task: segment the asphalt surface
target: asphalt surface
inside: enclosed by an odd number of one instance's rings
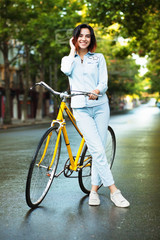
[[[110,201],[108,189],[102,187],[99,191],[101,201],[101,205],[97,207],[92,207],[88,206],[88,197],[83,194],[79,187],[77,179],[70,179],[66,178],[62,175],[58,178],[54,180],[50,190],[45,200],[41,203],[40,207],[34,210],[30,210],[25,201],[25,187],[28,168],[39,138],[49,125],[37,125],[4,130],[0,130],[0,240],[47,240],[52,240],[56,239],[63,240],[95,240],[136,240],[158,240],[160,237],[160,109],[154,106],[154,101],[141,106],[125,114],[115,115],[111,117],[110,124],[114,129],[117,137],[117,149],[115,161],[112,170],[116,184],[126,198],[130,201],[131,205],[128,209],[123,209],[115,207]],[[76,154],[77,147],[80,140],[70,124],[68,130],[73,150]],[[67,158],[66,151],[63,149],[58,170],[62,169]]]

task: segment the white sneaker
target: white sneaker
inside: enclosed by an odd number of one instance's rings
[[[113,194],[110,194],[111,201],[118,207],[122,207],[123,208],[131,206],[130,205],[130,203],[122,196],[121,191],[117,189]]]
[[[100,201],[98,193],[94,191],[91,191],[89,197],[89,203],[88,201],[89,205],[93,206],[97,206],[100,205]]]

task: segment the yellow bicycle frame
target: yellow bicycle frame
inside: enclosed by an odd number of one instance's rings
[[[71,170],[76,171],[78,166],[78,162],[84,145],[85,141],[83,136],[77,126],[75,122],[75,119],[73,115],[69,109],[66,105],[66,103],[62,101],[60,107],[59,112],[57,118],[58,121],[64,122],[63,115],[64,109],[69,118],[72,123],[82,138],[77,154],[75,159],[74,161],[73,155],[72,153],[70,144],[67,132],[66,127],[67,126],[63,125],[62,130],[64,138],[68,153],[71,165],[70,168]]]
[[[75,119],[73,115],[69,109],[64,101],[62,101],[59,110],[58,115],[56,120],[53,120],[51,126],[54,126],[57,122],[59,125],[57,139],[53,155],[52,160],[50,164],[49,169],[51,169],[52,165],[53,165],[58,148],[59,143],[61,134],[62,131],[63,133],[63,134],[69,157],[70,161],[70,169],[74,171],[76,171],[78,166],[79,167],[80,167],[78,163],[80,157],[85,141],[83,136],[77,126],[75,122]],[[66,124],[64,119],[63,116],[63,112],[65,111],[69,118],[72,123],[82,138],[77,154],[75,160],[72,153],[70,144],[66,128]],[[47,150],[52,133],[52,131],[48,136],[46,144],[44,150],[43,154],[38,165],[39,167],[43,160],[47,151]]]

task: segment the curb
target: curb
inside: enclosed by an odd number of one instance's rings
[[[34,121],[35,120],[31,121],[25,121],[27,122],[18,121],[12,121],[12,124],[1,124],[0,126],[0,130],[5,130],[13,128],[25,127],[37,125],[50,124],[52,120],[52,119],[48,120],[44,120]]]

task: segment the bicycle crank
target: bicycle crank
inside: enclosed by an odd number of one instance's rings
[[[70,164],[71,166],[70,162],[70,159],[68,159],[65,164],[64,167],[64,176],[66,177],[70,177],[72,175],[73,171],[73,170],[70,169]]]

